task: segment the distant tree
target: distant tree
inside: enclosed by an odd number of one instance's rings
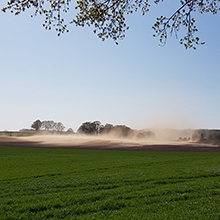
[[[79,133],[88,134],[96,134],[100,133],[103,128],[103,126],[100,121],[95,121],[93,122],[85,122],[79,127],[78,131]]]
[[[46,120],[44,121],[43,121],[41,125],[41,129],[48,131],[55,131],[62,132],[65,128],[65,126],[60,122],[58,122],[58,123],[51,120]]]
[[[153,132],[149,131],[139,131],[138,133],[137,131],[136,138],[138,139],[142,139],[155,138],[156,136]]]
[[[36,131],[40,130],[42,123],[39,119],[35,121],[31,124],[31,128],[35,129]]]
[[[214,130],[202,129],[198,129],[200,130],[195,130],[192,136],[192,140],[195,141],[207,141],[207,139],[212,132]]]
[[[109,134],[115,136],[113,137],[123,138],[134,135],[134,130],[133,130],[130,128],[124,125],[117,125],[113,126],[112,124],[108,124],[108,123],[101,129],[101,133],[104,134]]]
[[[107,134],[110,132],[112,131],[110,130],[112,130],[114,126],[111,124],[108,123],[106,124],[105,125],[101,131],[102,133]]]
[[[118,45],[118,40],[122,40],[125,36],[125,33],[129,28],[126,22],[126,16],[140,10],[143,15],[150,10],[151,3],[156,4],[156,5],[166,1],[162,0],[134,0],[77,0],[75,4],[75,9],[78,11],[73,19],[69,22],[81,27],[88,26],[94,26],[94,31],[102,41],[108,38],[112,38]],[[155,32],[154,37],[159,37],[160,45],[164,45],[169,35],[175,34],[176,36],[182,25],[185,35],[180,39],[180,43],[184,45],[185,48],[196,48],[195,46],[199,44],[204,44],[204,42],[200,43],[200,38],[194,35],[198,30],[193,16],[196,12],[201,14],[208,13],[217,14],[220,8],[219,5],[220,0],[179,0],[179,5],[170,16],[159,16],[152,28]],[[45,17],[45,21],[42,26],[49,30],[54,27],[58,33],[58,37],[62,33],[69,31],[63,17],[64,13],[68,12],[70,8],[71,0],[11,0],[6,3],[7,5],[1,10],[4,12],[9,11],[17,16],[22,12],[24,12],[31,7],[35,9],[34,15],[31,15],[32,17],[41,14]]]
[[[65,126],[60,122],[56,123],[55,122],[54,127],[55,129],[53,130],[60,132],[62,132],[65,128]]]
[[[94,127],[91,122],[85,122],[78,128],[77,132],[78,130],[78,133],[89,134],[91,134],[95,132]]]
[[[103,129],[104,126],[102,125],[100,121],[94,121],[93,124],[95,128],[95,132],[98,133],[100,133]]]
[[[71,128],[70,127],[67,131],[67,133],[74,133],[73,129]]]
[[[209,135],[208,140],[213,141],[220,141],[220,130],[211,130]]]
[[[55,124],[55,122],[51,120],[47,120],[49,121],[43,121],[41,127],[41,128],[45,130],[50,131],[54,130]]]
[[[124,138],[132,135],[133,134],[133,130],[131,128],[124,125],[117,125],[115,126],[114,126],[113,130],[117,135],[118,133],[119,137],[123,137]]]

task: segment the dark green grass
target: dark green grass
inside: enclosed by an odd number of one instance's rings
[[[188,153],[113,151],[52,149],[0,147],[0,219],[15,219],[79,219],[220,219],[220,153]]]

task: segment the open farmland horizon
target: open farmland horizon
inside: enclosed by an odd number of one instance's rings
[[[112,143],[122,143],[125,145],[134,145],[163,144],[180,144],[195,143],[210,144],[219,145],[220,141],[220,130],[206,129],[167,129],[157,128],[136,130],[128,127],[124,125],[116,125],[114,126],[110,124],[103,125],[98,121],[93,122],[87,122],[82,124],[75,133],[71,128],[66,131],[47,130],[45,129],[37,131],[33,129],[22,129],[18,131],[0,131],[0,136],[19,137],[25,141],[31,141],[49,143],[53,145],[69,145],[67,144],[78,145],[76,144],[82,145],[86,143],[95,143],[95,140],[100,146],[102,142],[105,146],[107,142]]]
[[[186,0],[173,1],[153,0],[152,9],[143,18],[141,10],[134,11],[140,1],[139,8],[151,1],[79,0],[75,1],[67,0],[2,0],[0,4],[1,11],[0,16],[1,40],[0,61],[1,66],[0,75],[0,171],[0,220],[133,220],[220,220],[220,83],[219,62],[220,40],[219,17],[220,1]],[[112,37],[118,30],[121,37],[121,27],[125,20],[129,28],[126,32],[126,38],[120,41],[118,46],[108,38],[103,43],[91,33],[96,30],[86,25],[86,20],[81,20],[84,28],[74,27],[70,32],[57,37],[53,29],[46,32],[41,26],[45,13],[49,16],[44,25],[47,29],[54,20],[58,21],[56,28],[59,32],[65,25],[62,21],[73,21],[75,15],[83,16],[88,11],[87,17],[94,25],[101,24],[103,33],[113,28]],[[166,45],[157,47],[158,39],[152,38],[155,27],[167,35],[162,23],[167,21],[175,38],[197,43],[200,38],[203,45],[187,50],[179,45],[179,40],[168,40]],[[180,28],[176,33],[179,24],[190,25],[191,29]],[[109,6],[108,1],[113,7],[108,11],[104,6]],[[120,15],[130,12],[132,16],[124,16]],[[178,25],[171,26],[169,21]],[[13,17],[10,11],[18,15]],[[74,7],[81,3],[81,7]]]

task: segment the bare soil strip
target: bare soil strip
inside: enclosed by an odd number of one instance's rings
[[[24,147],[47,148],[51,148],[74,149],[85,149],[108,150],[112,150],[147,151],[156,151],[179,152],[220,152],[220,146],[201,143],[196,143],[190,142],[186,143],[178,142],[180,143],[175,142],[167,143],[153,143],[151,142],[147,143],[143,143],[132,141],[115,140],[99,139],[75,139],[77,140],[65,138],[57,139],[57,137],[51,137],[47,139],[44,137],[11,137],[0,136],[0,146],[7,146]]]

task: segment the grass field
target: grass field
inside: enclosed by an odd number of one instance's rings
[[[0,220],[8,219],[12,220],[27,219],[142,219],[220,219],[220,153],[186,153],[180,152],[172,153],[168,152],[112,151],[56,149],[0,147]]]
[[[4,136],[8,137],[6,136],[15,137],[24,137],[31,136],[35,135],[35,132],[28,132],[30,133],[24,132],[10,132],[6,131],[8,132],[0,132],[0,136]]]

